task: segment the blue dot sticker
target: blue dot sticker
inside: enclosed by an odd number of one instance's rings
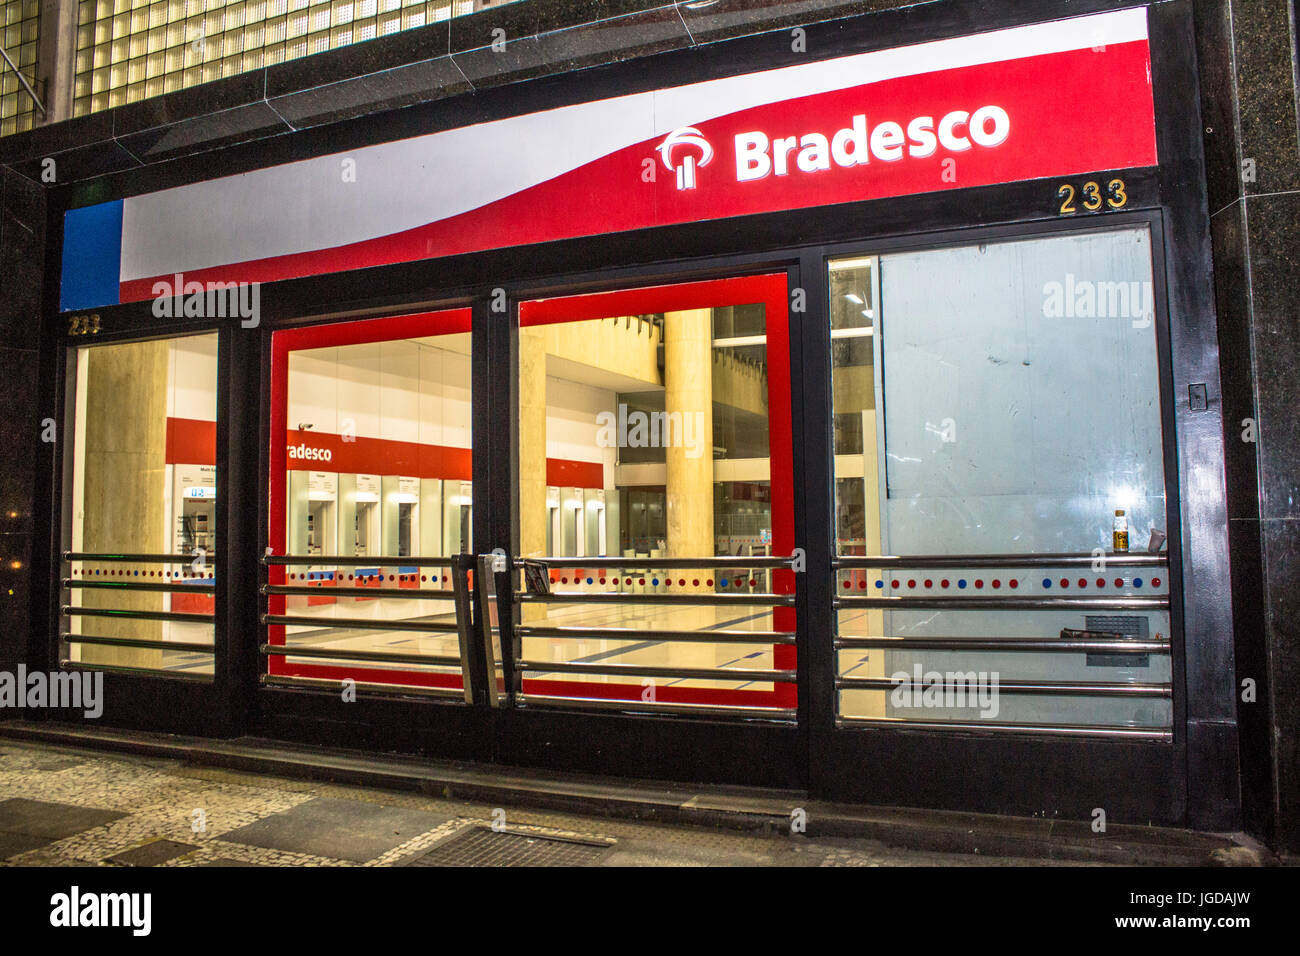
[[[958,584],[959,589],[963,589],[967,587],[967,581],[964,579],[959,579]]]
[[[879,589],[883,589],[884,585],[883,580],[877,580],[875,583],[875,588]]]
[[[1052,586],[1052,582],[1050,578],[1043,578],[1042,584],[1044,588],[1049,588]]]

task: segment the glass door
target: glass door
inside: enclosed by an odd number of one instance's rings
[[[646,710],[699,708],[790,717],[796,704],[794,578],[787,568],[794,544],[787,293],[787,276],[783,273],[523,302],[519,314],[518,556],[532,567],[515,612],[515,692],[527,704]]]

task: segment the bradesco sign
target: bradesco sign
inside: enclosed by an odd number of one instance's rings
[[[1153,165],[1157,162],[1146,11],[1139,8],[830,59],[777,69],[557,108],[185,186],[67,213],[63,305],[65,309],[152,298],[158,285],[182,274],[188,281],[268,281],[561,239],[832,204]]]

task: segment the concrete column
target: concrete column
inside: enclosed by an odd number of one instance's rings
[[[172,553],[165,511],[166,481],[166,393],[169,369],[169,342],[163,340],[94,347],[88,356],[85,413],[83,528],[83,549],[88,552]],[[166,607],[161,593],[87,590],[77,593],[83,606],[158,611]],[[137,667],[159,667],[163,658],[160,650],[83,645],[82,662]],[[162,638],[162,624],[154,621],[87,618],[82,622],[84,632],[114,637]],[[126,570],[130,564],[117,563],[103,566]],[[159,566],[141,566],[141,570],[160,570]]]
[[[547,452],[546,443],[547,407],[547,340],[545,327],[528,327],[519,329],[519,552],[524,557],[546,556],[547,494]],[[527,623],[543,619],[546,615],[545,605],[524,604],[521,609],[521,621]]]
[[[666,313],[664,323],[665,356],[664,379],[668,429],[675,434],[659,437],[666,444],[667,556],[711,556],[715,552],[713,439],[712,426],[712,317],[709,308]],[[683,439],[683,430],[691,427],[699,437],[694,454]],[[704,580],[712,574],[682,571],[673,573],[680,578]],[[701,583],[701,590],[711,590]]]

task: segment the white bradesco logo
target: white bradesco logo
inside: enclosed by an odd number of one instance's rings
[[[681,127],[671,132],[658,148],[665,167],[671,172],[676,172],[678,190],[695,189],[697,184],[695,168],[707,166],[711,162],[714,152],[712,146],[695,127]],[[688,150],[682,157],[680,165],[674,165],[673,149],[678,146],[691,147],[699,151],[699,157],[694,156]]]

